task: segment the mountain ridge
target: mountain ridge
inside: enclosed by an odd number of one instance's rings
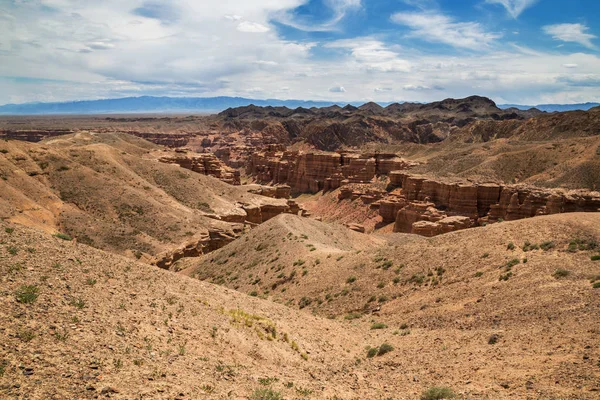
[[[284,106],[290,108],[310,108],[315,107],[322,108],[336,106],[343,107],[349,105],[356,107],[369,105],[368,109],[373,109],[375,105],[386,107],[396,104],[409,104],[416,105],[425,103],[405,101],[395,102],[327,101],[305,100],[255,99],[240,97],[221,96],[213,97],[179,97],[157,96],[139,96],[108,99],[70,101],[64,102],[42,102],[0,105],[0,115],[50,115],[132,113],[155,113],[218,112],[231,108],[249,106],[249,105],[279,107]],[[499,104],[498,108],[502,109],[515,108],[522,110],[533,108],[548,112],[579,110],[586,110],[600,105],[600,103],[591,103],[568,104],[543,104],[534,106],[510,104]]]

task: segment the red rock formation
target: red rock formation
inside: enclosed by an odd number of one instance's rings
[[[396,212],[394,232],[416,233],[429,236],[501,220],[514,220],[548,214],[567,212],[593,212],[600,211],[600,197],[598,193],[582,191],[565,193],[559,190],[544,190],[521,186],[505,186],[493,184],[485,184],[458,182],[440,182],[420,176],[413,176],[396,170],[390,174],[391,186],[401,186],[401,196],[388,197],[380,201],[380,214],[384,222],[392,222],[392,216]]]
[[[370,183],[377,175],[385,175],[394,170],[406,169],[415,164],[388,154],[323,153],[305,153],[289,151],[282,152],[276,151],[266,151],[253,154],[250,158],[246,170],[247,174],[254,177],[259,183],[288,184],[295,193],[312,193],[333,190],[350,183]]]
[[[159,256],[154,260],[153,264],[163,269],[171,269],[177,261],[185,257],[198,257],[202,255],[216,250],[230,243],[241,235],[243,229],[241,226],[233,227],[232,231],[227,232],[217,228],[211,229],[206,233],[201,236],[199,240],[195,240],[185,244],[180,248],[165,253]]]
[[[159,158],[160,162],[172,164],[176,164],[183,168],[202,174],[212,176],[232,185],[240,185],[240,175],[239,171],[234,170],[221,162],[215,155],[208,153],[202,153],[204,154],[184,155],[176,155],[166,156]]]
[[[31,142],[38,142],[46,138],[55,137],[74,133],[76,131],[65,129],[60,129],[56,130],[0,130],[0,139],[7,139],[24,141]]]
[[[291,197],[291,187],[287,185],[279,185],[277,186],[258,186],[260,187],[250,189],[249,192],[267,197],[279,199],[287,199]]]

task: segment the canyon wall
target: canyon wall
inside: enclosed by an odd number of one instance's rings
[[[227,166],[222,162],[213,154],[207,153],[190,155],[186,154],[164,156],[159,158],[160,162],[172,164],[176,164],[183,168],[205,175],[212,176],[232,185],[240,185],[240,172]]]
[[[394,190],[394,196],[389,196],[379,202],[380,214],[384,222],[394,222],[394,232],[418,233],[428,236],[504,220],[509,221],[543,215],[571,212],[600,212],[600,194],[596,192],[580,191],[566,191],[535,188],[522,185],[502,185],[486,183],[458,182],[442,182],[400,171],[390,172],[390,185],[401,189]]]
[[[265,151],[252,154],[246,168],[246,173],[261,183],[282,184],[289,185],[293,193],[314,193],[333,190],[350,183],[370,183],[376,176],[386,175],[392,171],[410,168],[414,163],[402,159],[393,154],[323,153],[309,153],[294,151]]]

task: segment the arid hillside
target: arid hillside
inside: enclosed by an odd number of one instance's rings
[[[81,132],[37,143],[10,141],[0,143],[0,192],[0,215],[7,220],[41,228],[51,233],[60,232],[75,238],[80,242],[118,253],[154,256],[184,243],[202,239],[209,230],[231,231],[234,227],[231,222],[244,222],[248,213],[243,208],[259,208],[266,205],[282,210],[287,209],[286,201],[252,194],[245,189],[227,184],[209,176],[182,168],[177,165],[160,162],[159,158],[169,154],[164,148],[126,134],[98,134]]]
[[[184,273],[221,284],[234,289],[330,318],[350,326],[361,326],[379,333],[379,341],[391,343],[402,355],[395,365],[411,375],[424,367],[439,377],[451,377],[455,381],[485,382],[485,393],[493,399],[510,394],[517,398],[593,398],[600,382],[600,356],[594,338],[600,332],[597,284],[600,271],[600,235],[599,214],[569,214],[502,223],[448,234],[429,239],[414,235],[392,234],[373,236],[348,231],[343,228],[283,215],[264,224],[241,239],[209,255]]]
[[[351,233],[337,240],[331,233],[341,233],[295,217],[279,216],[253,231],[265,234],[285,220],[293,235],[277,246],[285,256],[281,263],[303,256],[308,274],[299,273],[264,297],[282,298],[303,288],[310,299],[302,311],[176,274],[17,225],[0,223],[1,311],[0,392],[8,398],[27,396],[33,399],[58,398],[176,398],[180,399],[215,398],[415,399],[441,385],[464,399],[595,399],[600,383],[600,354],[597,347],[599,307],[597,291],[600,268],[596,239],[600,236],[598,215],[574,214],[500,224],[426,239],[412,236],[364,239]],[[235,242],[215,253],[215,258],[229,257],[220,269],[234,272],[240,249]],[[254,285],[262,298],[270,273],[263,274],[267,261],[243,271],[260,275],[263,281]],[[318,288],[334,284],[333,296],[317,301]],[[355,244],[369,255],[362,266],[360,255],[347,245]],[[252,235],[238,241],[251,249],[258,239]],[[304,234],[317,250],[312,251],[301,242]],[[324,261],[315,267],[311,253],[318,253]],[[239,282],[249,289],[245,275]],[[330,317],[311,316],[308,310]]]

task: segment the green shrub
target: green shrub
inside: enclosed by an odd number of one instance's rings
[[[378,352],[378,348],[377,347],[375,348],[369,348],[367,352],[367,358],[372,358],[376,356]]]
[[[390,352],[394,350],[394,348],[393,346],[386,343],[383,343],[379,348],[377,355],[380,356],[381,356]]]
[[[263,388],[259,389],[256,389],[252,394],[250,397],[251,400],[283,400],[281,393],[271,390],[273,389],[267,388]]]
[[[596,282],[595,283],[594,282],[592,286],[595,290],[596,289],[600,288],[600,282]]]
[[[515,248],[515,247],[514,243],[510,242],[509,244],[508,242],[507,249],[510,250],[514,250]]]
[[[556,279],[564,278],[570,275],[572,273],[568,270],[562,269],[558,269],[551,275]]]
[[[500,276],[499,279],[499,281],[507,281],[511,276],[512,278],[513,273],[511,272],[509,272],[505,274]]]
[[[356,313],[350,313],[343,317],[347,320],[352,320],[357,319],[362,317],[362,314]]]
[[[373,323],[371,327],[371,330],[386,329],[387,327],[387,325],[383,323]]]
[[[600,255],[593,255],[592,257],[591,255],[591,260],[594,261],[599,261],[600,259]]]
[[[432,387],[424,391],[421,395],[420,400],[435,400],[452,399],[456,397],[456,395],[450,388],[444,387]]]
[[[16,298],[19,303],[23,303],[25,304],[32,303],[38,299],[39,293],[39,288],[34,285],[22,285],[16,292]]]
[[[299,302],[299,308],[302,309],[308,306],[312,303],[312,299],[311,299],[307,297],[302,297]]]
[[[14,232],[14,228],[7,228],[9,227],[5,228],[5,232],[9,234],[12,234]]]
[[[552,241],[544,241],[540,246],[541,249],[545,251],[549,251],[551,249],[555,247],[555,243]]]
[[[485,274],[481,271],[477,271],[479,272],[476,272],[474,276],[476,277],[480,277],[484,275]]]
[[[52,236],[54,236],[63,240],[67,241],[71,241],[72,239],[72,237],[70,235],[61,233],[57,233]]]
[[[346,281],[346,283],[350,284],[355,282],[357,280],[356,276],[350,276]]]

